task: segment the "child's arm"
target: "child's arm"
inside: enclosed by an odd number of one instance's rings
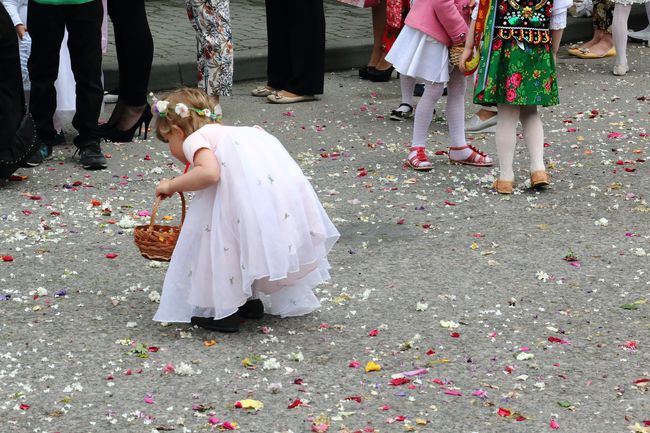
[[[474,37],[476,21],[477,20],[473,19],[470,24],[467,38],[465,44],[465,48],[463,52],[458,66],[460,70],[464,73],[466,72],[466,62],[472,57],[474,50]]]
[[[220,168],[218,160],[211,150],[207,148],[200,148],[194,155],[194,165],[193,169],[178,177],[171,179],[164,179],[160,181],[156,188],[156,196],[160,196],[163,198],[167,198],[176,192],[193,191],[204,189],[218,182],[220,177]]]
[[[435,4],[435,13],[444,29],[451,41],[452,45],[462,45],[465,41],[466,35],[468,30],[466,20],[458,9],[454,0],[437,0]]]
[[[14,25],[18,36],[22,40],[27,30],[25,25],[22,21],[19,14],[18,9],[20,5],[20,0],[1,0]]]

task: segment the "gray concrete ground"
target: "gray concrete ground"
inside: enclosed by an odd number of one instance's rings
[[[357,80],[354,71],[327,74],[325,95],[317,102],[278,107],[248,95],[253,82],[236,84],[234,97],[223,101],[226,124],[259,124],[280,138],[311,180],[342,237],[331,254],[332,282],[317,289],[323,309],[304,318],[248,320],[238,334],[224,335],[176,324],[161,326],[151,321],[166,270],[141,258],[133,243],[130,221],[146,222],[157,180],[181,172],[162,143],[151,139],[103,146],[111,164],[106,171],[85,172],[75,163],[72,145],[55,147],[55,159],[35,169],[19,171],[30,178],[0,185],[0,263],[0,415],[2,432],[209,432],[236,428],[243,432],[547,432],[643,432],[649,430],[650,328],[650,248],[648,138],[650,132],[649,47],[630,44],[631,72],[621,79],[610,75],[612,60],[586,62],[560,56],[559,69],[562,105],[542,110],[546,134],[546,158],[554,183],[545,193],[526,190],[527,155],[521,139],[516,157],[517,192],[511,197],[498,196],[489,188],[495,170],[447,165],[444,156],[434,156],[435,170],[418,174],[402,166],[413,123],[391,123],[386,114],[400,101],[397,81],[377,85]],[[444,118],[432,124],[429,151],[446,149]],[[495,156],[494,137],[477,135],[468,139]],[[236,401],[258,400],[265,405],[259,410],[235,408]],[[161,212],[179,219],[179,205],[172,199]]]
[[[156,0],[146,2],[150,26],[154,37],[155,51],[150,86],[154,90],[183,85],[196,85],[196,45],[194,32],[187,18],[184,0]],[[335,0],[325,0],[326,28],[326,71],[334,71],[355,68],[367,62],[372,45],[370,10],[351,7],[339,3]],[[235,55],[234,76],[235,80],[263,79],[266,74],[266,28],[264,0],[237,0],[230,3]],[[569,18],[563,41],[570,42],[588,39],[592,32],[592,18]],[[117,65],[113,40],[111,33],[109,50],[104,59],[107,89],[112,89],[118,84]],[[631,28],[640,28],[646,23],[645,12],[640,4],[633,8],[629,23]]]

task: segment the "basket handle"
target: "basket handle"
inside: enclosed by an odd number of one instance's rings
[[[153,207],[149,226],[146,232],[150,233],[153,232],[154,225],[159,206],[163,199],[159,196],[157,196]],[[182,227],[186,216],[186,201],[183,193],[179,191],[178,194],[180,196],[182,209],[181,222],[180,221],[179,231]]]

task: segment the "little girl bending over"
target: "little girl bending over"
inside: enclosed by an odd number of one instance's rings
[[[158,138],[167,143],[173,156],[191,168],[187,173],[170,180],[160,180],[155,193],[164,198],[180,191],[196,191],[184,223],[165,278],[160,306],[153,319],[162,322],[188,322],[212,330],[235,333],[239,328],[240,317],[261,318],[266,304],[269,313],[285,317],[307,314],[321,306],[313,291],[315,286],[329,279],[327,255],[339,236],[312,187],[297,164],[277,139],[259,127],[234,127],[213,123],[216,117],[207,107],[213,106],[206,93],[198,89],[181,89],[172,93],[164,100],[156,100],[153,109],[157,118],[156,131]]]
[[[386,58],[400,73],[400,83],[404,93],[411,93],[417,78],[425,79],[425,89],[415,112],[412,142],[407,159],[409,166],[416,170],[430,171],[433,167],[425,152],[426,141],[435,106],[442,94],[446,83],[448,91],[446,110],[450,139],[449,158],[450,162],[476,166],[492,166],[492,160],[488,156],[472,146],[466,143],[464,128],[464,99],[466,87],[466,78],[462,71],[450,65],[449,47],[463,44],[467,35],[470,10],[470,0],[416,0],[405,20],[405,25]]]
[[[477,48],[480,56],[474,93],[474,103],[482,105],[497,105],[499,112],[495,137],[499,163],[499,177],[494,183],[495,190],[502,194],[512,194],[514,181],[513,160],[517,137],[516,132],[518,121],[522,124],[525,142],[529,152],[531,188],[541,188],[549,185],[550,179],[546,172],[543,157],[544,130],[536,107],[557,105],[559,101],[551,31],[560,36],[565,23],[567,2],[563,0],[556,0],[559,7],[554,8],[554,0],[481,0],[474,12],[469,34],[460,63],[463,70],[467,68],[466,62]],[[475,46],[475,31],[481,41],[479,46]]]

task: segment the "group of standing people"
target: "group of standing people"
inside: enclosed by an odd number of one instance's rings
[[[3,135],[8,137],[1,151],[11,153],[13,164],[6,171],[14,171],[17,165],[35,166],[51,156],[53,146],[63,141],[60,129],[55,127],[55,113],[62,103],[59,93],[65,93],[61,86],[54,86],[57,81],[63,85],[74,86],[74,102],[72,124],[78,134],[73,141],[79,155],[80,164],[87,169],[104,169],[107,163],[100,146],[100,139],[133,138],[128,134],[135,129],[134,124],[152,118],[146,103],[149,74],[153,57],[153,42],[144,7],[144,0],[42,0],[3,0],[1,9],[3,40],[12,54],[5,65],[7,70],[16,71],[16,58],[27,57],[27,70],[1,83],[3,94],[11,87],[20,89],[19,94],[23,95],[23,85],[27,84],[27,98],[14,96],[0,107],[3,120],[19,112],[24,124],[33,124],[29,147],[13,136],[15,132],[14,126],[3,126]],[[107,44],[102,35],[102,27],[106,20],[106,11],[113,22],[120,77],[118,102],[109,123],[98,125],[104,94],[102,68],[102,54]],[[62,59],[62,53],[69,56],[69,66],[73,76],[67,79],[60,73],[61,67],[68,62]],[[17,41],[27,39],[32,43],[17,48]],[[25,117],[23,108],[28,102],[29,112]]]

